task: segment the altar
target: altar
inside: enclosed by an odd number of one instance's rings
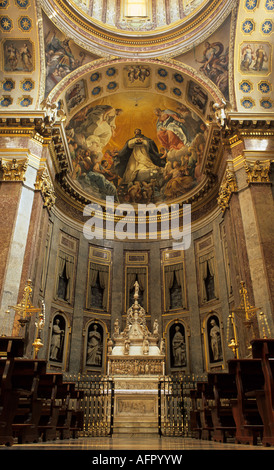
[[[114,434],[119,433],[158,433],[158,388],[159,378],[165,374],[165,354],[164,341],[160,338],[157,319],[153,325],[153,332],[149,331],[146,322],[146,311],[138,304],[139,292],[139,286],[136,280],[133,306],[128,309],[125,328],[121,333],[118,320],[115,321],[114,333],[108,344],[108,374],[114,381]]]

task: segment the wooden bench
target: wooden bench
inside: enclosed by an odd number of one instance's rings
[[[38,441],[37,423],[39,418],[42,405],[42,401],[37,396],[37,391],[40,374],[46,373],[46,362],[39,360],[32,360],[20,358],[12,359],[0,359],[1,395],[0,402],[1,406],[0,419],[1,423],[0,428],[0,443],[6,445],[12,445],[14,441],[14,437],[17,437],[19,443],[34,442]]]
[[[200,420],[201,422],[201,439],[206,440],[210,440],[214,429],[212,419],[211,409],[212,407],[212,402],[214,399],[213,389],[211,385],[208,384],[208,382],[197,382],[197,391],[201,396]]]
[[[78,438],[79,432],[83,430],[84,422],[84,412],[80,407],[81,401],[83,400],[84,396],[84,391],[82,391],[74,389],[72,392],[71,390],[69,407],[71,411],[70,433],[70,437],[74,438]]]
[[[213,388],[214,402],[211,409],[213,427],[212,440],[219,442],[226,442],[228,437],[235,439],[236,429],[235,421],[232,412],[230,402],[231,399],[236,399],[237,395],[237,389],[234,375],[220,372],[221,373],[208,373],[208,383]]]
[[[261,359],[233,359],[228,362],[229,373],[234,374],[237,388],[237,398],[230,400],[234,419],[236,426],[235,442],[239,443],[256,445],[259,437],[262,438],[264,426],[258,408],[255,394],[255,390],[263,390],[264,382],[264,378],[262,370]]]
[[[45,374],[47,365],[46,361],[42,360],[20,359],[15,359],[14,368],[12,376],[12,391],[14,389],[19,396],[16,412],[12,424],[13,436],[18,438],[18,443],[38,442],[39,438],[38,425],[42,409],[43,401],[38,395],[38,387],[41,374]]]
[[[201,398],[201,393],[199,392],[195,389],[191,389],[190,392],[191,405],[190,416],[190,429],[192,437],[196,438],[197,439],[201,439],[202,427],[200,414]]]
[[[0,337],[0,357],[3,358],[10,358],[23,357],[24,351],[24,339],[20,337],[13,337],[4,336]]]
[[[40,417],[38,424],[38,431],[40,438],[44,441],[55,440],[57,436],[57,425],[59,413],[59,407],[56,403],[57,389],[62,385],[63,381],[63,373],[47,373],[40,377],[37,394],[39,398],[43,400],[41,412]]]
[[[274,446],[274,368],[274,339],[260,339],[251,341],[253,357],[261,360],[262,371],[264,378],[264,383],[263,390],[259,389],[255,390],[254,392],[257,402],[257,404],[264,426],[262,441],[263,445],[268,446]]]
[[[58,421],[56,428],[58,432],[58,437],[61,439],[66,439],[70,438],[71,434],[70,428],[73,411],[70,405],[70,399],[72,395],[75,390],[75,382],[64,382],[58,387],[56,397],[56,403],[59,407]]]

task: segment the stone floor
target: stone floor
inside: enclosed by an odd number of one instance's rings
[[[13,450],[90,450],[101,451],[122,450],[126,451],[161,450],[159,451],[168,450],[176,451],[193,450],[253,450],[257,451],[270,450],[274,450],[274,447],[264,447],[259,444],[255,446],[251,445],[235,444],[234,442],[220,443],[211,441],[188,438],[176,437],[161,437],[157,435],[145,435],[145,436],[130,434],[125,435],[120,435],[109,437],[86,437],[82,438],[50,441],[27,444],[15,444],[8,449]],[[0,449],[4,449],[3,445]]]

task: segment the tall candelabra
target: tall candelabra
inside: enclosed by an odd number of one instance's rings
[[[34,307],[32,304],[32,281],[28,280],[25,286],[21,302],[14,306],[9,306],[10,309],[13,309],[18,316],[17,322],[20,324],[22,336],[24,337],[25,347],[25,353],[29,338],[29,327],[31,316],[35,314],[41,314],[41,308]]]

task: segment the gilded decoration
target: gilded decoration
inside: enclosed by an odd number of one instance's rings
[[[258,160],[254,163],[245,163],[245,168],[247,175],[247,182],[250,183],[266,183],[270,182],[269,176],[270,168],[270,160],[263,162],[262,162]]]
[[[0,163],[0,170],[2,173],[2,181],[25,181],[25,173],[27,169],[27,159],[14,159],[10,160],[2,158],[1,162]]]
[[[237,192],[238,189],[236,179],[234,172],[228,169],[227,169],[225,174],[224,179],[221,185],[219,193],[219,196],[217,200],[218,204],[222,211],[224,213],[226,209],[229,205],[229,201],[233,192]]]
[[[46,207],[50,210],[55,203],[56,197],[54,191],[54,189],[49,177],[48,172],[46,169],[45,169],[38,170],[37,175],[35,186],[35,189],[41,191],[41,193],[44,203],[44,207]]]

